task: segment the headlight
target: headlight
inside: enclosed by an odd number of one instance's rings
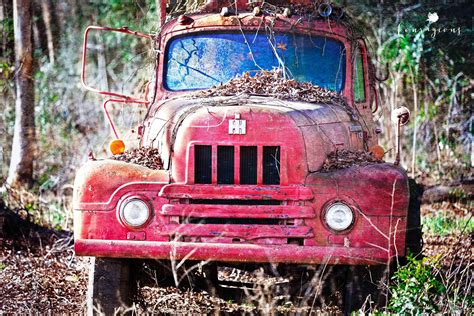
[[[136,198],[131,199],[127,200],[120,206],[120,217],[124,223],[130,226],[138,227],[146,223],[149,218],[151,214],[149,207],[145,202],[141,200]]]
[[[353,222],[354,216],[353,212],[349,206],[340,202],[338,202],[331,205],[327,210],[325,216],[325,220],[328,226],[332,229],[336,231],[341,231],[345,230],[350,227]]]

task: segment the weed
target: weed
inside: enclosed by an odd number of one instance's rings
[[[4,202],[6,206],[21,217],[35,224],[46,227],[59,230],[72,230],[72,188],[64,186],[57,192],[51,192],[40,189],[38,193],[29,191],[22,189],[16,189],[4,186],[0,194],[0,199]]]
[[[393,283],[390,287],[392,295],[388,307],[390,311],[399,314],[403,314],[420,315],[426,313],[434,313],[439,310],[435,304],[435,298],[442,295],[446,292],[446,288],[435,276],[435,267],[439,258],[424,258],[420,260],[415,259],[411,254],[407,259],[408,261],[406,265],[399,268],[395,273],[393,277]]]

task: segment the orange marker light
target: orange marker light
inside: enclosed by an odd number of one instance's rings
[[[385,151],[384,151],[383,147],[382,147],[378,145],[375,145],[371,147],[370,146],[369,150],[372,154],[374,158],[381,161],[384,156]]]
[[[120,139],[114,139],[110,144],[109,146],[110,150],[113,155],[123,154],[125,150],[125,146],[124,142]]]

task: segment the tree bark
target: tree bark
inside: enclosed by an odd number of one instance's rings
[[[13,0],[14,31],[15,53],[15,64],[16,68],[15,85],[16,98],[15,105],[15,124],[12,149],[9,172],[7,180],[7,184],[13,187],[28,186],[32,184],[35,141],[34,89],[33,70],[33,56],[31,32],[32,28],[31,11],[31,4],[30,0]]]
[[[9,29],[8,26],[11,20],[12,16],[12,5],[11,1],[5,0],[0,0],[0,27],[1,35],[0,33],[1,40],[0,55],[0,59],[8,62],[13,61],[13,42],[10,38],[8,33]]]
[[[0,0],[0,20],[2,24],[1,26],[1,30],[2,34],[1,35],[1,39],[2,41],[0,50],[1,56],[4,56],[6,51],[7,37],[7,35],[4,28],[5,28],[4,24],[6,24],[6,17],[7,15],[5,11],[3,0]]]
[[[55,47],[53,35],[53,26],[52,15],[51,4],[49,0],[43,0],[42,2],[41,0],[42,15],[45,26],[47,42],[49,59],[52,65],[55,61]]]
[[[453,183],[445,185],[439,185],[425,188],[422,196],[422,203],[428,204],[433,203],[437,203],[445,201],[470,200],[474,197],[474,179],[469,179],[471,180],[466,180],[459,183]]]

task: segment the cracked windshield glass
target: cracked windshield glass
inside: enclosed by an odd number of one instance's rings
[[[309,82],[318,86],[339,92],[343,89],[345,72],[345,49],[342,43],[333,39],[308,35],[279,33],[272,36],[266,34],[244,33],[202,33],[178,37],[171,41],[166,50],[165,88],[172,91],[182,90],[205,89],[228,81],[245,72],[253,72],[261,70],[270,70],[274,68],[284,68],[287,76],[300,82]]]

